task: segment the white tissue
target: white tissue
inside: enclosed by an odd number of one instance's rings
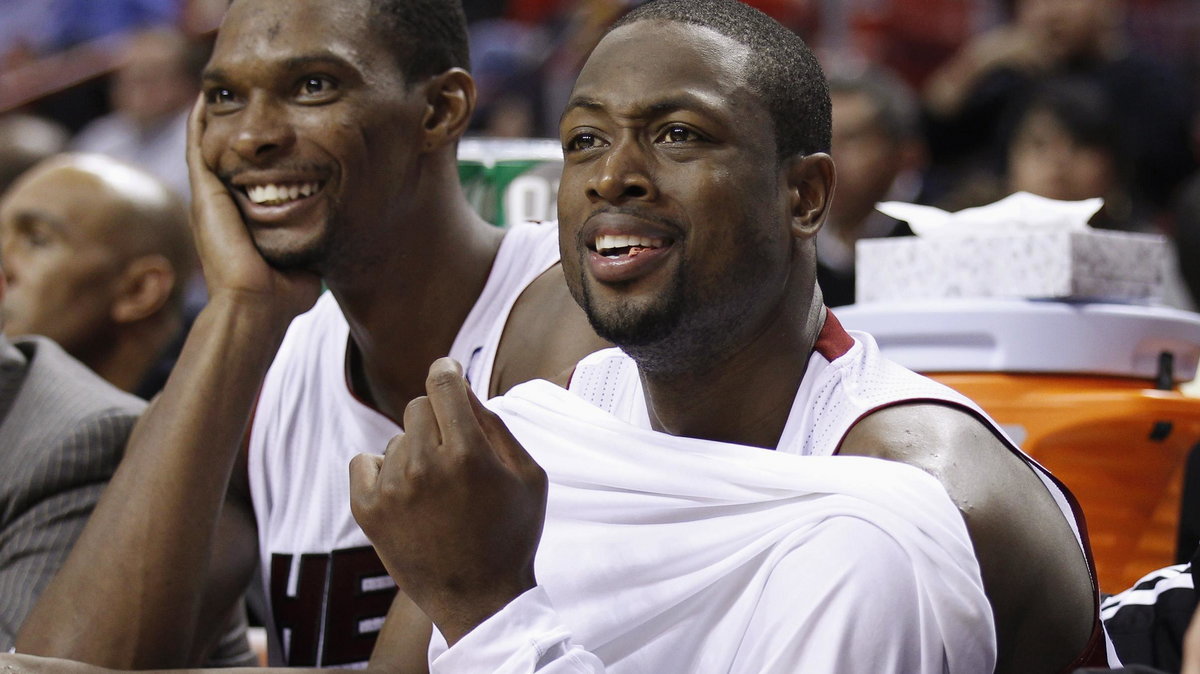
[[[902,202],[885,202],[877,204],[876,209],[893,218],[907,222],[914,233],[922,237],[936,237],[1018,232],[1030,230],[1089,231],[1088,220],[1104,205],[1101,197],[1079,201],[1063,201],[1050,199],[1024,192],[1018,192],[992,204],[951,213],[938,208]]]

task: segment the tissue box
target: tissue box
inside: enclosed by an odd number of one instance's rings
[[[856,249],[856,302],[962,297],[1057,298],[1151,303],[1161,299],[1165,263],[1169,250],[1165,239],[1159,235],[1093,230],[1078,231],[1028,230],[1003,233],[995,232],[939,237],[901,237],[858,241]]]

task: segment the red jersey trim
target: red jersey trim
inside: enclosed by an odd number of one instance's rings
[[[849,335],[832,312],[826,307],[825,314],[825,320],[817,339],[814,344],[813,350],[830,362],[846,354],[855,343],[853,337]]]

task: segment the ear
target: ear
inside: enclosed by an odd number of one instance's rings
[[[160,255],[147,255],[135,259],[128,264],[118,282],[117,294],[111,309],[111,318],[115,323],[124,324],[135,322],[152,316],[165,306],[177,281],[173,266],[166,258]]]
[[[432,151],[459,140],[466,131],[476,104],[476,92],[474,80],[466,71],[460,68],[453,68],[426,80],[424,85],[426,94],[426,107],[421,126],[425,135],[423,146],[424,151]]]
[[[793,236],[799,239],[809,239],[815,236],[826,219],[833,196],[835,184],[835,169],[831,157],[825,153],[815,153],[807,155],[798,155],[788,160],[787,175],[792,221],[791,227]]]

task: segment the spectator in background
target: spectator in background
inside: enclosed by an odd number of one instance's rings
[[[0,23],[0,66],[8,58],[21,53],[34,57],[74,46],[80,43],[152,26],[175,24],[180,15],[182,0],[0,0],[0,16],[5,17]]]
[[[65,559],[105,485],[118,464],[128,435],[145,403],[114,388],[63,351],[56,343],[38,336],[10,340],[0,335],[0,468],[0,603],[0,652],[11,648],[16,633],[39,595]],[[0,277],[0,300],[4,297],[4,281]]]
[[[1193,109],[1185,83],[1171,69],[1130,51],[1123,31],[1124,0],[1016,0],[1014,21],[972,41],[929,79],[924,98],[930,117],[929,138],[934,162],[940,167],[933,179],[939,192],[952,190],[957,178],[975,167],[991,165],[1008,144],[1010,131],[1001,124],[1008,111],[1027,102],[1039,84],[1053,77],[1069,76],[1091,82],[1101,90],[1114,114],[1115,127],[1121,130],[1126,151],[1120,162],[1131,166],[1130,197],[1137,203],[1144,203],[1146,212],[1156,214],[1164,210],[1181,181],[1193,170],[1196,162],[1189,149],[1189,126]]]
[[[1016,123],[1007,150],[1006,194],[1023,191],[1054,199],[1080,200],[1098,197],[1105,199],[1103,207],[1090,221],[1091,226],[1104,229],[1164,234],[1158,219],[1139,208],[1140,203],[1131,198],[1132,188],[1128,148],[1118,126],[1118,119],[1099,86],[1086,81],[1050,81],[1036,91]],[[1177,263],[1174,242],[1168,238],[1171,248],[1163,267],[1164,288],[1162,303],[1177,308],[1195,310],[1195,305]]]
[[[470,133],[491,137],[524,138],[539,136],[540,130],[549,126],[543,114],[540,70],[549,51],[547,36],[542,28],[514,21],[491,19],[470,25],[471,71],[477,86],[477,107],[469,129]]]
[[[184,324],[182,310],[184,281],[194,273],[194,254],[182,201],[153,176],[116,160],[98,155],[64,155],[45,161],[20,178],[0,201],[0,244],[8,290],[3,302],[4,330],[9,335],[37,334],[47,336],[117,387],[149,398],[164,383],[166,373],[154,369],[181,337]]]
[[[205,51],[174,29],[160,28],[133,35],[124,47],[121,64],[114,74],[110,94],[114,112],[96,120],[81,130],[70,147],[73,151],[103,153],[134,164],[159,177],[180,195],[187,197],[189,190],[185,158],[187,113],[199,90],[199,73],[207,58]]]
[[[39,162],[63,150],[68,140],[68,132],[61,126],[47,119],[30,115],[13,113],[0,117],[0,195],[4,192],[20,175]]]
[[[914,201],[920,188],[920,172],[924,159],[924,146],[919,134],[918,108],[913,95],[902,81],[882,71],[870,71],[852,76],[832,76],[829,83],[832,106],[832,152],[838,166],[837,185],[828,220],[817,237],[818,279],[827,307],[854,303],[855,289],[855,245],[858,239],[911,234],[907,226],[874,210],[877,202],[889,199]]]
[[[1135,213],[1130,196],[1129,165],[1121,160],[1129,154],[1122,141],[1115,115],[1102,90],[1089,82],[1052,80],[1037,90],[1017,118],[1006,152],[1006,194],[1023,191],[1054,199],[1074,201],[1097,197],[1104,197],[1104,207],[1090,222],[1095,227],[1130,231],[1150,229],[1143,214]]]
[[[101,2],[94,0],[49,0],[53,18],[50,48],[58,49],[64,48],[86,41],[119,33],[162,25],[174,25],[178,20],[183,2],[179,0],[105,0]]]
[[[985,205],[1016,192],[1027,192],[1051,199],[1074,201],[1100,197],[1104,199],[1104,205],[1088,224],[1101,229],[1166,234],[1152,215],[1138,208],[1138,203],[1131,198],[1131,166],[1124,158],[1128,156],[1124,138],[1119,132],[1116,115],[1102,89],[1092,81],[1060,78],[1047,81],[1036,89],[1005,125],[1012,129],[997,176],[977,176],[963,183],[956,192],[942,199],[940,205],[948,210]],[[1163,304],[1178,308],[1193,309],[1195,305],[1183,282],[1173,248],[1163,268],[1164,288]]]

